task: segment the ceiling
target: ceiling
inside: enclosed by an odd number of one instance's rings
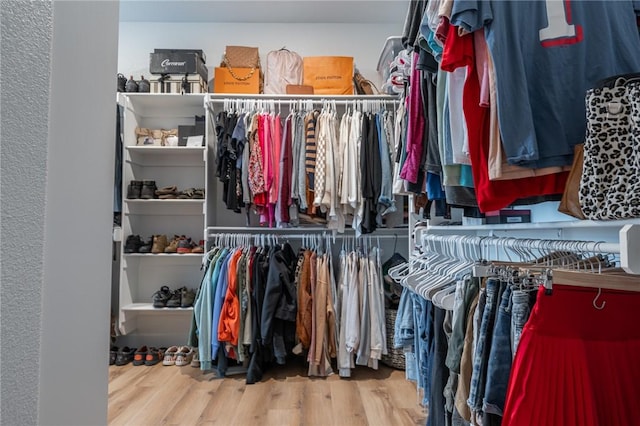
[[[120,0],[120,22],[181,22],[204,23],[208,22],[277,23],[403,23],[407,13],[409,0],[351,0],[345,1],[323,0],[224,0]]]

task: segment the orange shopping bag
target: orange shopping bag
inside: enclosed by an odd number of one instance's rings
[[[329,95],[351,95],[354,93],[353,84],[354,62],[353,57],[335,56],[303,57],[303,84],[314,87],[314,94]]]

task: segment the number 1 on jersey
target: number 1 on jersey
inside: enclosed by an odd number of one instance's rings
[[[547,27],[543,28],[539,31],[540,42],[543,47],[552,47],[579,43],[583,38],[583,33],[582,26],[572,24],[571,13],[571,0],[545,0],[547,23]]]

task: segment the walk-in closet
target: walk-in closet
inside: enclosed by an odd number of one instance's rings
[[[640,425],[640,336],[635,325],[640,319],[640,11],[636,1],[570,1],[554,0],[152,1],[123,0],[111,2],[8,2],[2,4],[2,76],[2,116],[3,234],[1,419],[2,424],[209,425],[425,425],[429,426]],[[26,56],[34,74],[19,72]]]

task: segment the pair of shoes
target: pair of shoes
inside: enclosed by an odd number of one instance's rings
[[[153,295],[153,307],[182,308],[192,307],[196,297],[195,291],[184,287],[174,290],[170,290],[168,286],[163,286],[160,290]]]
[[[162,286],[160,290],[156,291],[152,296],[153,308],[162,308],[166,307],[168,302],[172,295],[172,292],[168,286]]]
[[[194,348],[194,355],[191,362],[191,367],[196,368],[200,368],[199,350],[196,348]]]
[[[166,235],[154,235],[152,238],[153,240],[151,252],[154,254],[164,253],[165,249],[168,245],[168,243]]]
[[[149,237],[148,241],[143,241],[143,242],[138,251],[139,253],[148,254],[152,252],[153,241],[153,237]]]
[[[146,355],[145,362],[145,366],[152,366],[157,364],[161,362],[164,358],[164,354],[167,349],[166,347],[154,348],[156,347],[150,347]]]
[[[181,254],[194,253],[194,251],[198,246],[193,242],[191,238],[184,235],[179,236],[175,234],[173,238],[168,244],[164,250],[165,253],[177,253]],[[202,252],[196,251],[195,253],[203,253],[204,251],[203,249]]]
[[[196,296],[196,292],[193,290],[186,287],[182,287],[180,290],[181,294],[181,307],[183,308],[187,308],[193,306]]]
[[[163,361],[163,365],[168,366],[175,365],[175,362],[177,357],[177,353],[179,349],[178,346],[170,346],[164,353]]]
[[[116,356],[115,365],[122,366],[127,364],[133,361],[136,348],[132,348],[125,346],[118,351]]]
[[[191,238],[182,237],[178,243],[177,252],[181,254],[192,253],[193,248],[198,247],[193,242]]]
[[[165,253],[177,253],[177,251],[179,244],[181,240],[182,239],[186,238],[183,234],[183,236],[174,235],[173,239],[167,245],[164,250]]]
[[[195,253],[200,254],[204,253],[205,249],[205,242],[204,240],[200,240],[198,245],[192,249],[191,253]]]
[[[179,193],[178,194],[177,186],[173,185],[174,186],[169,186],[165,187],[155,190],[155,195],[160,199],[176,199]]]
[[[135,351],[133,359],[133,365],[135,366],[139,366],[145,364],[146,357],[148,353],[149,349],[146,345],[144,345]]]
[[[140,249],[143,245],[144,244],[140,236],[138,235],[129,235],[126,240],[124,248],[124,253],[138,253]]]
[[[178,198],[183,199],[204,199],[205,191],[203,188],[189,188],[182,191],[178,194]]]
[[[127,188],[127,194],[126,198],[129,199],[139,199],[141,195],[142,185],[142,181],[132,180],[131,180]]]
[[[152,199],[157,198],[157,197],[154,192],[158,189],[154,180],[143,180],[142,182],[142,186],[139,199]]]
[[[181,346],[176,353],[175,366],[183,366],[190,365],[196,351],[194,348],[187,346]]]
[[[110,352],[109,365],[115,365],[119,348],[116,346],[111,346],[110,348]]]

